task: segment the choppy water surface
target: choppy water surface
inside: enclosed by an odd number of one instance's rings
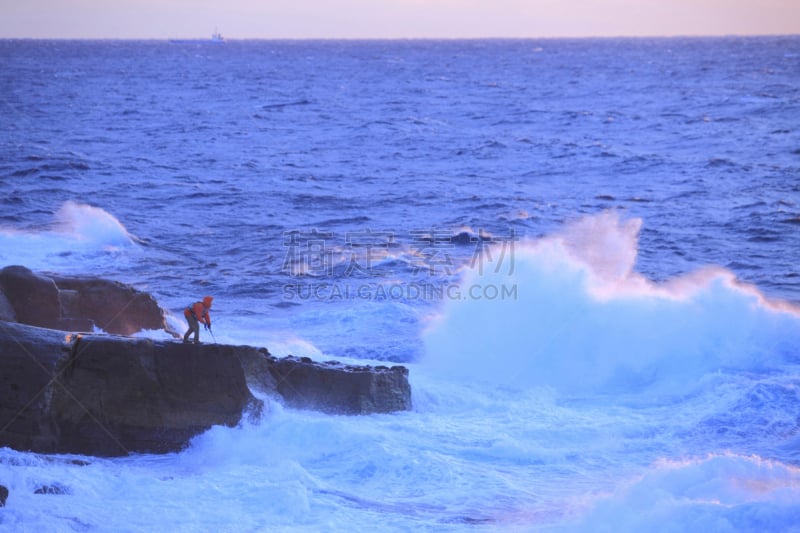
[[[415,408],[409,413],[342,418],[286,409],[273,400],[262,420],[233,429],[213,428],[180,454],[89,460],[89,464],[0,449],[0,482],[12,492],[0,521],[8,530],[441,530],[788,531],[800,524],[800,129],[800,39],[777,38],[470,41],[314,41],[201,43],[0,41],[0,265],[23,264],[34,269],[107,276],[151,292],[174,314],[202,294],[214,294],[217,341],[266,345],[273,353],[404,363],[410,367]],[[62,484],[67,495],[34,495],[37,485]]]

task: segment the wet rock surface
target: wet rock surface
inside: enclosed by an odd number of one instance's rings
[[[20,450],[50,453],[74,453],[104,456],[126,455],[132,452],[161,453],[181,450],[192,437],[215,425],[236,426],[247,408],[258,409],[261,403],[250,394],[235,347],[220,345],[194,345],[106,335],[75,336],[51,330],[0,321],[0,445]]]
[[[164,330],[176,335],[167,325],[164,312],[153,297],[147,293],[118,282],[94,277],[68,277],[36,273],[22,266],[9,266],[0,270],[0,320],[13,321],[29,325],[60,330],[91,332],[95,326],[108,333],[130,335],[142,330]]]
[[[214,425],[236,426],[248,412],[257,415],[264,404],[250,390],[285,403],[288,407],[351,415],[392,412],[411,408],[411,394],[406,367],[379,367],[345,365],[333,361],[323,363],[297,357],[275,358],[265,348],[211,344],[192,344],[100,334],[75,334],[9,322],[0,322],[0,445],[20,450],[47,453],[71,453],[105,456],[178,451],[188,445],[191,438]]]

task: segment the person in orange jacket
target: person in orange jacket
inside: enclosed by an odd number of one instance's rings
[[[209,311],[212,305],[213,297],[209,296],[205,296],[202,301],[195,302],[184,310],[184,315],[188,323],[189,327],[183,338],[184,342],[189,342],[189,336],[194,331],[194,343],[199,343],[199,324],[202,322],[206,330],[211,331],[211,321]]]

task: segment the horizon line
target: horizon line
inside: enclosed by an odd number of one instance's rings
[[[800,37],[800,33],[736,33],[714,34],[690,34],[633,34],[568,36],[492,36],[436,37],[432,36],[418,37],[227,37],[223,36],[223,41],[212,41],[211,37],[206,36],[194,37],[43,37],[10,37],[0,36],[0,40],[9,41],[17,40],[24,41],[174,41],[201,42],[213,42],[220,43],[238,41],[411,41],[466,41],[489,40],[570,40],[593,39],[669,39],[692,38],[754,38],[777,37]]]

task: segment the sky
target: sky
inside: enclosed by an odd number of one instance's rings
[[[263,38],[484,38],[646,36],[800,34],[800,0],[0,0],[0,38],[104,38],[139,39],[206,38],[217,28],[227,39]]]

